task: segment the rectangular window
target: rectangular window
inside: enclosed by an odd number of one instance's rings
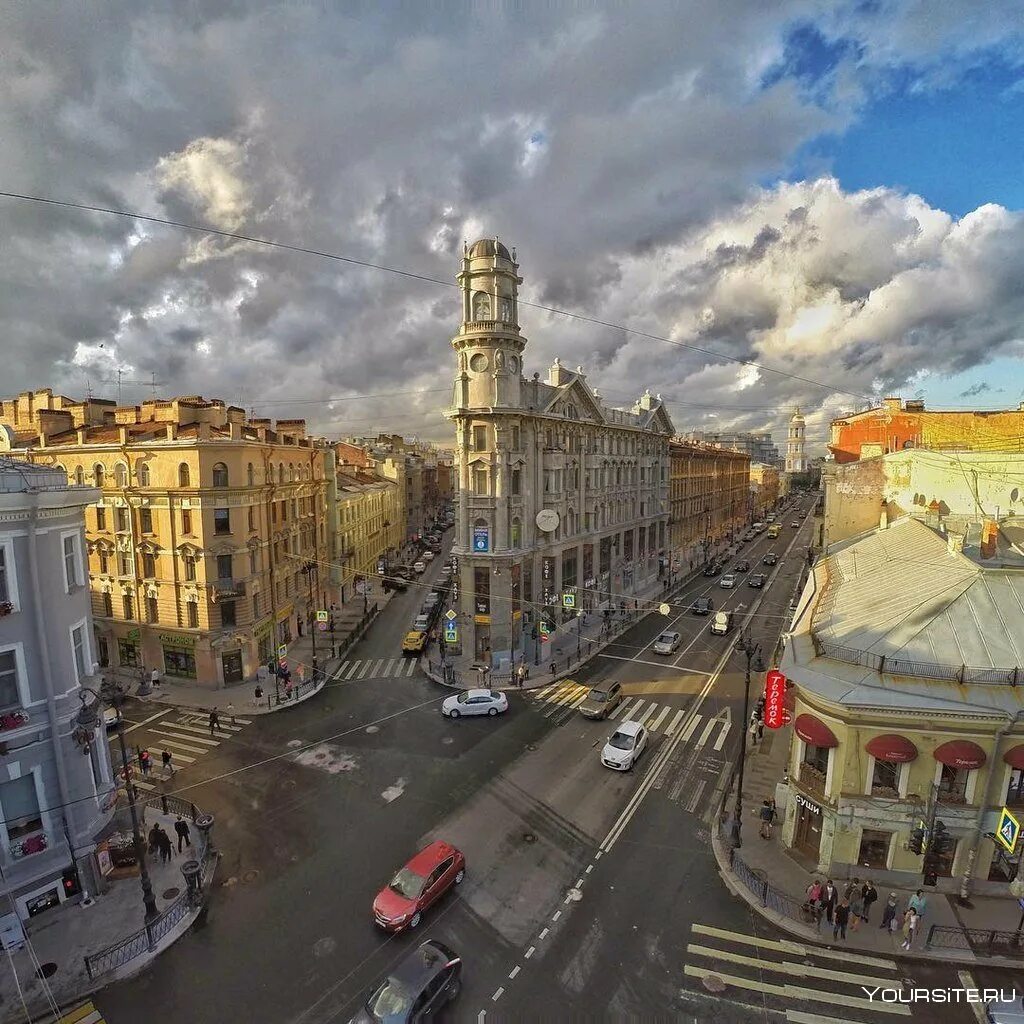
[[[258,571],[258,550],[255,548],[251,548],[249,554],[250,575],[255,575]]]
[[[109,557],[106,551],[101,550],[98,554],[100,573],[104,575],[108,574],[109,570]]]
[[[10,585],[9,578],[11,567],[8,562],[9,556],[8,546],[4,545],[0,545],[0,602],[6,603],[11,601],[11,597],[12,589]]]
[[[118,655],[119,665],[123,667],[137,667],[139,663],[138,647],[134,642],[123,638],[118,638]]]
[[[128,512],[126,508],[118,506],[115,510],[115,518],[116,530],[119,532],[127,532],[129,528],[128,523]]]
[[[102,607],[102,614],[108,618],[113,616],[112,605],[112,597],[109,592],[105,592],[101,595]]]
[[[517,452],[521,450],[520,448],[521,442],[520,427],[516,425],[511,428],[511,446],[512,450]]]
[[[475,451],[487,451],[487,427],[483,425],[476,425],[472,427],[473,445]]]
[[[876,759],[873,771],[871,790],[872,795],[887,797],[899,797],[900,764],[893,762]]]
[[[95,511],[96,517],[96,526],[97,530],[106,530],[106,508],[103,506],[98,506]]]
[[[220,580],[227,580],[232,578],[232,564],[233,556],[230,554],[221,554],[216,557],[217,577]]]
[[[276,524],[278,520],[277,505],[276,503],[271,503],[272,517],[272,523]]]
[[[214,509],[214,518],[215,534],[220,535],[231,534],[230,517],[230,511],[227,509]]]
[[[236,624],[236,603],[233,601],[224,601],[219,604],[221,615],[221,621],[222,627],[234,627]]]
[[[969,769],[960,769],[943,764],[939,784],[939,798],[958,803],[966,803],[966,791],[969,774]]]
[[[148,597],[146,601],[147,622],[152,623],[156,623],[159,621],[158,600],[156,597]]]
[[[194,556],[190,555],[184,555],[184,571],[185,579],[189,581],[194,581],[196,578],[196,560]]]
[[[130,594],[125,594],[122,599],[123,603],[123,615],[125,619],[130,620],[134,619],[134,612],[133,599]]]
[[[183,509],[181,513],[182,527],[182,532],[185,534],[192,534],[192,513],[190,509]]]
[[[21,703],[21,698],[18,686],[18,670],[15,650],[0,652],[0,708],[20,707]]]
[[[517,496],[521,495],[521,471],[518,467],[511,471],[510,486],[510,494],[513,496]]]
[[[131,576],[133,572],[133,565],[130,553],[122,552],[118,554],[119,572],[119,576]]]
[[[34,774],[28,773],[19,778],[0,784],[0,805],[6,824],[9,840],[18,840],[42,830],[42,821]]]
[[[1008,805],[1013,805],[1017,806],[1024,805],[1024,770],[1018,769],[1012,769],[1007,793],[1005,803]]]
[[[474,603],[475,615],[490,615],[490,597],[489,593],[491,572],[488,567],[474,567]]]
[[[66,588],[69,591],[81,584],[78,562],[78,551],[77,536],[70,535],[63,538],[63,547]]]
[[[156,577],[156,559],[155,555],[149,552],[143,552],[143,577],[151,579]]]
[[[198,611],[198,607],[197,603],[193,601],[186,602],[187,624],[189,628],[198,628],[199,622]]]
[[[477,495],[486,495],[488,492],[488,474],[487,469],[474,469],[474,490]]]
[[[829,748],[825,747],[819,747],[806,743],[803,764],[821,775],[822,780],[824,780],[828,767]]]
[[[153,534],[153,521],[152,510],[147,507],[140,508],[140,519],[141,531],[146,534]]]
[[[261,613],[261,596],[259,592],[257,592],[252,595],[252,612],[254,621],[260,617]]]
[[[248,529],[250,532],[254,532],[256,528],[255,521],[255,508],[250,506],[248,510]]]
[[[88,674],[91,666],[88,664],[89,654],[86,644],[85,625],[74,627],[71,632],[74,662],[77,674],[79,679]]]

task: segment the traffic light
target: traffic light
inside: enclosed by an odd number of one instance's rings
[[[912,830],[908,845],[911,852],[920,855],[923,851],[925,842],[926,832],[923,827],[919,826]]]
[[[934,832],[929,845],[929,853],[934,856],[942,856],[950,852],[955,844],[955,840],[953,836],[949,834],[944,824],[940,819],[935,822]]]

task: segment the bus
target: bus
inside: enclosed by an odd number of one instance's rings
[[[767,533],[768,537],[773,539],[778,538],[781,534],[781,524],[772,524],[768,529]]]

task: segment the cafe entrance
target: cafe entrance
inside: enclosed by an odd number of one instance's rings
[[[794,846],[802,853],[817,862],[819,858],[822,824],[822,812],[821,807],[800,794],[796,794],[797,813],[794,834]]]

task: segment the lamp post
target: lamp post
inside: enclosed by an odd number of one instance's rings
[[[579,662],[581,655],[581,627],[583,614],[582,610],[577,610],[577,662]]]
[[[735,649],[744,655],[746,659],[742,724],[740,740],[738,775],[732,832],[732,847],[735,849],[741,847],[742,797],[746,748],[746,738],[748,729],[749,697],[752,663],[754,671],[761,672],[765,669],[760,657],[760,645],[753,642],[748,632],[737,641]]]
[[[140,869],[140,881],[143,895],[145,918],[147,922],[159,915],[146,863],[145,848],[141,834],[135,800],[135,789],[130,780],[129,762],[124,737],[124,728],[121,710],[124,700],[124,694],[115,684],[108,688],[109,704],[118,711],[117,733],[128,802],[132,824],[135,853]],[[98,708],[103,702],[101,695],[91,687],[81,686],[79,696],[82,706],[76,718],[77,727],[83,731],[75,737],[83,747],[84,753],[89,754],[89,745],[99,721]],[[83,743],[81,737],[85,734],[89,736]],[[87,694],[92,696],[93,700],[87,702]]]
[[[317,570],[317,564],[312,561],[308,561],[303,565],[301,570],[307,579],[308,589],[308,602],[307,609],[312,647],[312,666],[315,673],[318,667],[316,648],[316,637],[317,625],[315,618],[313,604],[313,577]]]

